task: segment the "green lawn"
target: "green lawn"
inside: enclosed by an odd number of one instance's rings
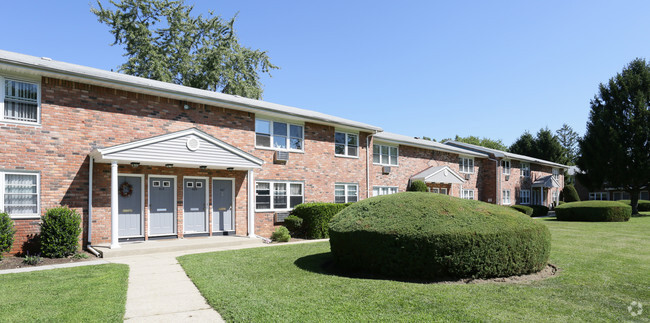
[[[541,281],[526,283],[448,284],[424,284],[343,277],[321,273],[320,264],[329,258],[329,246],[328,242],[262,248],[191,255],[179,257],[180,263],[208,301],[226,320],[263,322],[286,321],[302,322],[309,321],[531,321],[650,321],[650,217],[632,218],[629,222],[607,223],[560,222],[551,218],[540,220],[550,227],[553,237],[552,253],[550,261],[560,267],[561,272],[558,276]],[[632,317],[626,308],[633,301],[641,302],[645,306],[642,316]]]
[[[48,270],[24,273],[0,275],[0,322],[11,321],[30,322],[37,321],[60,322],[122,322],[124,314],[129,270],[127,265],[108,264]]]

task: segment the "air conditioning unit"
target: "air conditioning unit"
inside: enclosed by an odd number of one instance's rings
[[[285,151],[276,151],[274,157],[274,162],[281,163],[286,163],[289,159],[289,152]]]
[[[465,174],[465,180],[470,180],[471,178],[471,174]]]
[[[382,169],[382,174],[390,174],[391,170],[391,167],[389,166],[383,166]]]
[[[505,175],[505,181],[509,181],[510,175]]]
[[[276,212],[275,215],[275,222],[278,223],[283,223],[285,220],[290,214],[290,212]]]

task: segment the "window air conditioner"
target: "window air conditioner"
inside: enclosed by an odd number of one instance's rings
[[[465,180],[470,180],[471,178],[471,174],[465,174]]]
[[[285,151],[276,151],[275,154],[275,162],[284,162],[286,163],[289,159],[289,152]]]
[[[382,169],[382,174],[390,174],[391,170],[391,167],[389,166],[383,166]]]

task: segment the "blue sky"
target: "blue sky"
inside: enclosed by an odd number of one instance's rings
[[[508,146],[527,129],[533,133],[543,127],[555,130],[567,123],[580,133],[584,133],[589,111],[589,102],[597,92],[598,83],[605,82],[636,57],[647,58],[650,51],[650,2],[646,1],[249,1],[188,1],[195,4],[196,14],[211,10],[227,19],[239,11],[236,27],[242,45],[268,51],[273,63],[281,67],[271,78],[264,78],[264,100],[323,112],[383,127],[387,131],[414,136],[429,136],[439,140],[447,137],[472,135],[503,140]],[[38,1],[3,2],[3,16],[0,20],[0,49],[12,51],[110,70],[124,62],[122,47],[110,46],[113,39],[106,26],[99,23],[90,11],[89,1]]]

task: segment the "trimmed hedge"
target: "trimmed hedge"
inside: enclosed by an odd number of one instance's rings
[[[530,206],[533,210],[532,217],[540,217],[548,215],[549,209],[548,207],[541,205],[530,205],[529,208]]]
[[[287,217],[284,221],[284,225],[289,231],[293,236],[304,236],[304,233],[302,231],[302,225],[303,221],[302,218],[300,218],[292,214]]]
[[[562,221],[575,221],[598,222],[619,222],[628,221],[631,216],[632,208],[628,205],[614,201],[597,201],[587,201],[575,202],[564,204],[555,208],[556,216],[557,220]]]
[[[565,186],[561,192],[562,200],[566,202],[572,202],[581,201],[577,191],[574,186],[569,184]]]
[[[638,210],[639,212],[643,212],[650,211],[650,201],[646,200],[638,200]],[[631,206],[631,200],[620,200],[616,202],[618,202],[626,204]]]
[[[420,180],[414,180],[410,185],[408,189],[408,191],[417,192],[426,192],[428,191],[427,186],[425,182]]]
[[[523,205],[512,205],[510,207],[516,210],[529,216],[532,216],[533,212],[533,208]]]
[[[290,216],[295,216],[302,219],[302,225],[296,230],[304,236],[301,237],[308,239],[320,239],[329,237],[329,222],[335,215],[352,203],[343,204],[333,203],[325,203],[313,202],[311,203],[304,203],[295,207]]]
[[[330,223],[330,245],[335,264],[339,269],[354,273],[358,272],[398,278],[432,280],[456,277],[500,277],[537,272],[546,266],[550,252],[550,232],[546,226],[513,209],[473,200],[465,200],[443,195],[415,192],[405,192],[376,197],[358,202],[339,213]]]
[[[13,221],[7,213],[0,213],[0,260],[4,259],[3,258],[3,254],[10,251],[13,245],[14,239],[14,235],[16,231]]]
[[[74,210],[65,206],[49,209],[43,217],[41,225],[41,250],[43,255],[47,257],[58,258],[66,257],[74,254],[78,250],[79,244],[79,236],[82,230],[80,226],[81,224],[81,216]]]

